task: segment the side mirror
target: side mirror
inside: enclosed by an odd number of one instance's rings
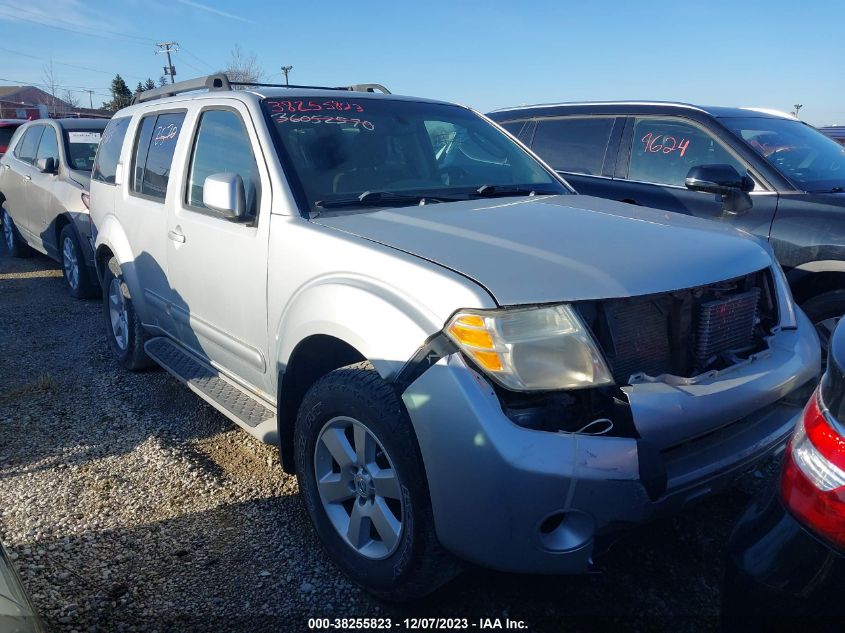
[[[741,176],[733,166],[725,164],[712,164],[692,167],[689,171],[685,180],[686,187],[692,190],[706,192],[721,195],[727,195],[734,191],[748,192],[754,190],[754,181],[747,175]]]
[[[722,197],[724,214],[736,215],[752,209],[753,202],[748,193],[754,189],[754,181],[749,175],[740,175],[733,166],[725,164],[698,165],[690,169],[685,180],[685,185],[690,190],[716,194]]]
[[[239,174],[226,172],[213,174],[206,178],[203,185],[203,202],[206,207],[221,214],[228,219],[241,220],[246,214],[246,202],[244,182]]]
[[[52,157],[47,157],[45,158],[40,158],[36,160],[36,168],[42,173],[46,173],[53,174],[57,172],[56,160]]]

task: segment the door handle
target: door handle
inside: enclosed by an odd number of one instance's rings
[[[31,181],[32,179],[33,178],[29,175],[25,175],[24,178],[27,181]]]
[[[168,233],[169,240],[179,243],[185,243],[186,239],[185,235],[177,230],[169,230]]]

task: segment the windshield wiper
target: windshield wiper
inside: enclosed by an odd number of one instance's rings
[[[407,206],[411,204],[421,204],[458,201],[462,199],[442,196],[433,196],[421,194],[402,194],[385,191],[366,191],[357,196],[327,200],[322,200],[315,202],[315,206],[324,209],[354,206],[379,206],[392,205]]]
[[[534,188],[530,187],[513,185],[491,185],[487,184],[481,186],[475,190],[474,194],[479,196],[486,197],[524,196],[545,195],[554,195],[559,192],[552,192],[538,191]]]

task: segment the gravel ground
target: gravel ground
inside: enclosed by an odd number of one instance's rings
[[[535,631],[588,630],[599,624],[630,630],[700,631],[716,630],[723,547],[735,518],[765,476],[759,469],[743,478],[733,489],[700,503],[678,518],[660,522],[626,535],[598,560],[599,573],[574,577],[517,576],[472,569],[421,603],[400,607],[380,603],[349,583],[322,553],[305,515],[294,478],[282,472],[273,447],[256,442],[162,371],[133,374],[117,369],[106,343],[100,303],[76,301],[67,296],[56,264],[43,257],[13,261],[0,250],[0,535],[51,632],[163,631],[305,631],[308,617],[391,617],[394,621],[421,616],[522,619]]]

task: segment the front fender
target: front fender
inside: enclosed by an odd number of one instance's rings
[[[369,360],[384,379],[394,377],[427,337],[443,327],[445,319],[400,290],[374,278],[347,274],[343,276],[331,276],[311,281],[292,296],[275,326],[277,359],[281,368],[286,367],[294,349],[299,342],[313,335],[328,335],[342,340],[353,347]]]

